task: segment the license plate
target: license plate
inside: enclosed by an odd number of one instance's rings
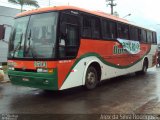
[[[22,78],[23,81],[29,81],[29,79],[27,78]]]

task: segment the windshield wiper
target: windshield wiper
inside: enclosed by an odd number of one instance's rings
[[[27,55],[29,53],[29,50],[31,52],[33,58],[36,58],[36,56],[34,54],[32,47],[31,47],[31,40],[32,40],[31,28],[29,32],[29,35],[27,39],[28,42],[28,46],[26,52]],[[32,44],[34,44],[32,43]],[[32,46],[33,46],[33,45]]]
[[[23,33],[21,33],[20,36],[20,40],[15,48],[13,52],[13,56],[12,57],[14,58],[16,51],[21,49],[21,45],[23,38]]]

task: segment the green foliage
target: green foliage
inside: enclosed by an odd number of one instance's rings
[[[26,5],[30,6],[39,7],[38,2],[35,0],[9,0],[7,1],[13,4],[16,4],[21,6],[21,13],[23,10],[23,6]]]

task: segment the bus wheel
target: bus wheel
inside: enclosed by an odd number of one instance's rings
[[[143,63],[143,66],[141,71],[135,72],[140,75],[142,74],[146,74],[148,67],[148,63],[146,59]]]
[[[143,67],[141,72],[143,73],[141,74],[145,74],[146,73],[148,68],[148,64],[146,60],[145,60],[143,64]]]
[[[98,82],[98,74],[96,69],[92,66],[90,66],[87,70],[85,78],[85,87],[89,90],[93,89],[97,86]]]

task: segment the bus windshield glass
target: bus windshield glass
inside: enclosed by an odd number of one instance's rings
[[[29,16],[22,17],[15,20],[15,23],[13,32],[11,36],[9,50],[9,58],[55,58],[56,32],[57,23],[58,13],[56,12],[52,12],[48,13],[45,13],[37,14]]]

